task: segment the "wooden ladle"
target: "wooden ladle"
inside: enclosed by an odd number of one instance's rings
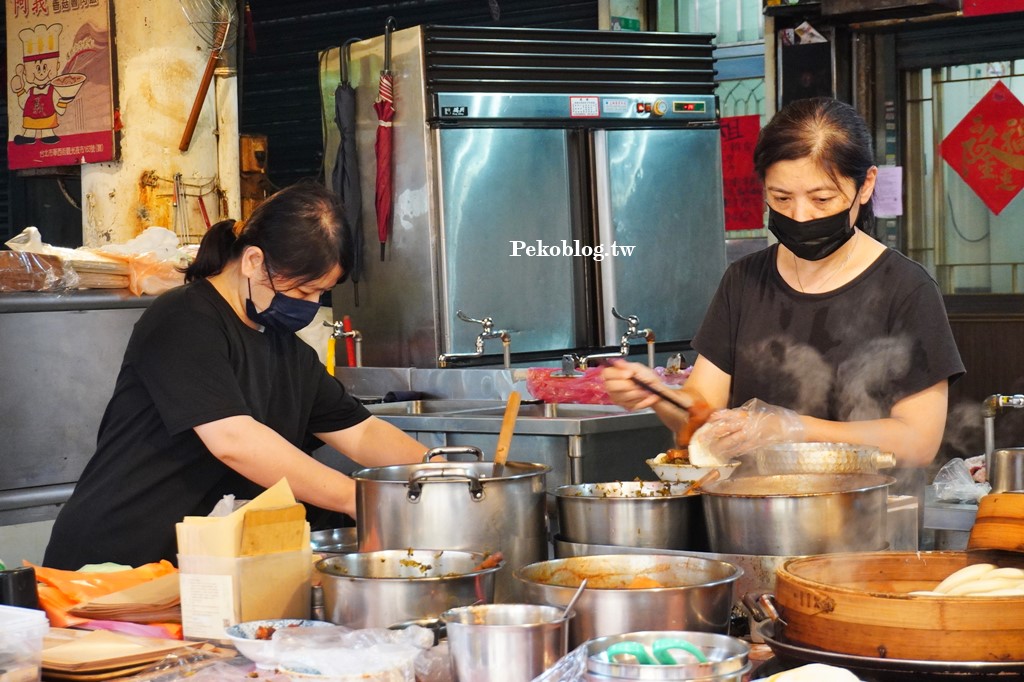
[[[521,401],[521,394],[516,391],[511,391],[507,402],[500,429],[494,458],[495,468],[495,477],[500,476],[508,456],[510,444]]]
[[[703,486],[719,479],[721,472],[717,468],[710,471],[700,478],[689,485],[681,494],[683,497],[699,490]]]

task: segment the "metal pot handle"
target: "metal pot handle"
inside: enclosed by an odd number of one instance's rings
[[[774,622],[784,622],[781,617],[775,602],[775,594],[768,592],[747,592],[742,597],[742,603],[757,623],[766,619]]]
[[[881,451],[874,453],[873,462],[876,469],[889,469],[896,466],[896,458],[894,453],[890,452],[884,452]]]
[[[476,461],[483,461],[483,454],[480,449],[472,446],[443,446],[430,449],[424,455],[423,462],[428,463],[436,456],[443,456],[447,462],[450,455],[463,454],[475,455]]]
[[[475,501],[481,500],[484,495],[484,489],[479,476],[475,471],[460,467],[433,469],[422,469],[413,472],[409,479],[407,497],[412,502],[418,502],[422,494],[423,482],[428,479],[461,480],[468,480],[470,496]]]

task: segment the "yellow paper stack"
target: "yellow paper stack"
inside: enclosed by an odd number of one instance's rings
[[[282,480],[254,499],[225,517],[186,517],[176,525],[183,633],[187,639],[225,639],[225,627],[240,622],[271,618],[308,618],[310,609],[310,586],[312,567],[309,524],[305,521],[305,508],[296,501],[286,480]]]

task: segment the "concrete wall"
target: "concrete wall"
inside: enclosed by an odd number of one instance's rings
[[[205,229],[198,198],[202,195],[211,223],[226,216],[238,217],[238,171],[236,150],[234,165],[218,172],[218,103],[225,133],[235,139],[225,141],[237,150],[237,88],[219,88],[229,94],[217,103],[218,75],[211,84],[188,151],[178,151],[185,125],[210,54],[209,46],[188,22],[178,2],[153,2],[149,0],[115,0],[116,64],[121,130],[121,160],[82,166],[83,240],[87,247],[127,241],[153,224],[175,230],[184,241],[197,242]],[[183,208],[174,206],[174,178],[179,172],[187,197]],[[217,186],[226,184],[228,192],[223,203]]]

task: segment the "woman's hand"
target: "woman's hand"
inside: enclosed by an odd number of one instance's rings
[[[637,363],[629,363],[625,360],[613,359],[610,365],[601,370],[601,378],[612,402],[628,410],[641,410],[652,407],[664,400],[633,381],[634,377],[645,383],[668,392],[672,391],[678,395],[684,404],[691,401],[689,397],[684,395],[675,388],[668,386],[648,366]]]
[[[670,392],[679,398],[679,402],[692,408],[698,398],[686,389],[680,389],[664,384],[656,373],[645,365],[616,359],[608,366],[603,369],[601,374],[606,390],[614,403],[631,410],[636,410],[651,407],[663,423],[677,434],[686,428],[690,418],[690,412],[657,396],[633,381],[634,377],[665,392]]]
[[[714,457],[726,461],[761,446],[781,442],[797,442],[805,440],[805,428],[800,416],[792,410],[766,403],[758,399],[751,399],[739,408],[719,411],[711,415],[699,436],[701,442]]]
[[[658,375],[644,364],[615,359],[601,371],[601,377],[611,400],[616,404],[631,410],[636,410],[651,407],[662,401],[658,396],[645,389],[633,381],[634,377],[646,383],[666,391],[677,391],[677,389],[669,387],[663,383]],[[680,394],[680,398],[684,400],[684,405],[687,398]]]

